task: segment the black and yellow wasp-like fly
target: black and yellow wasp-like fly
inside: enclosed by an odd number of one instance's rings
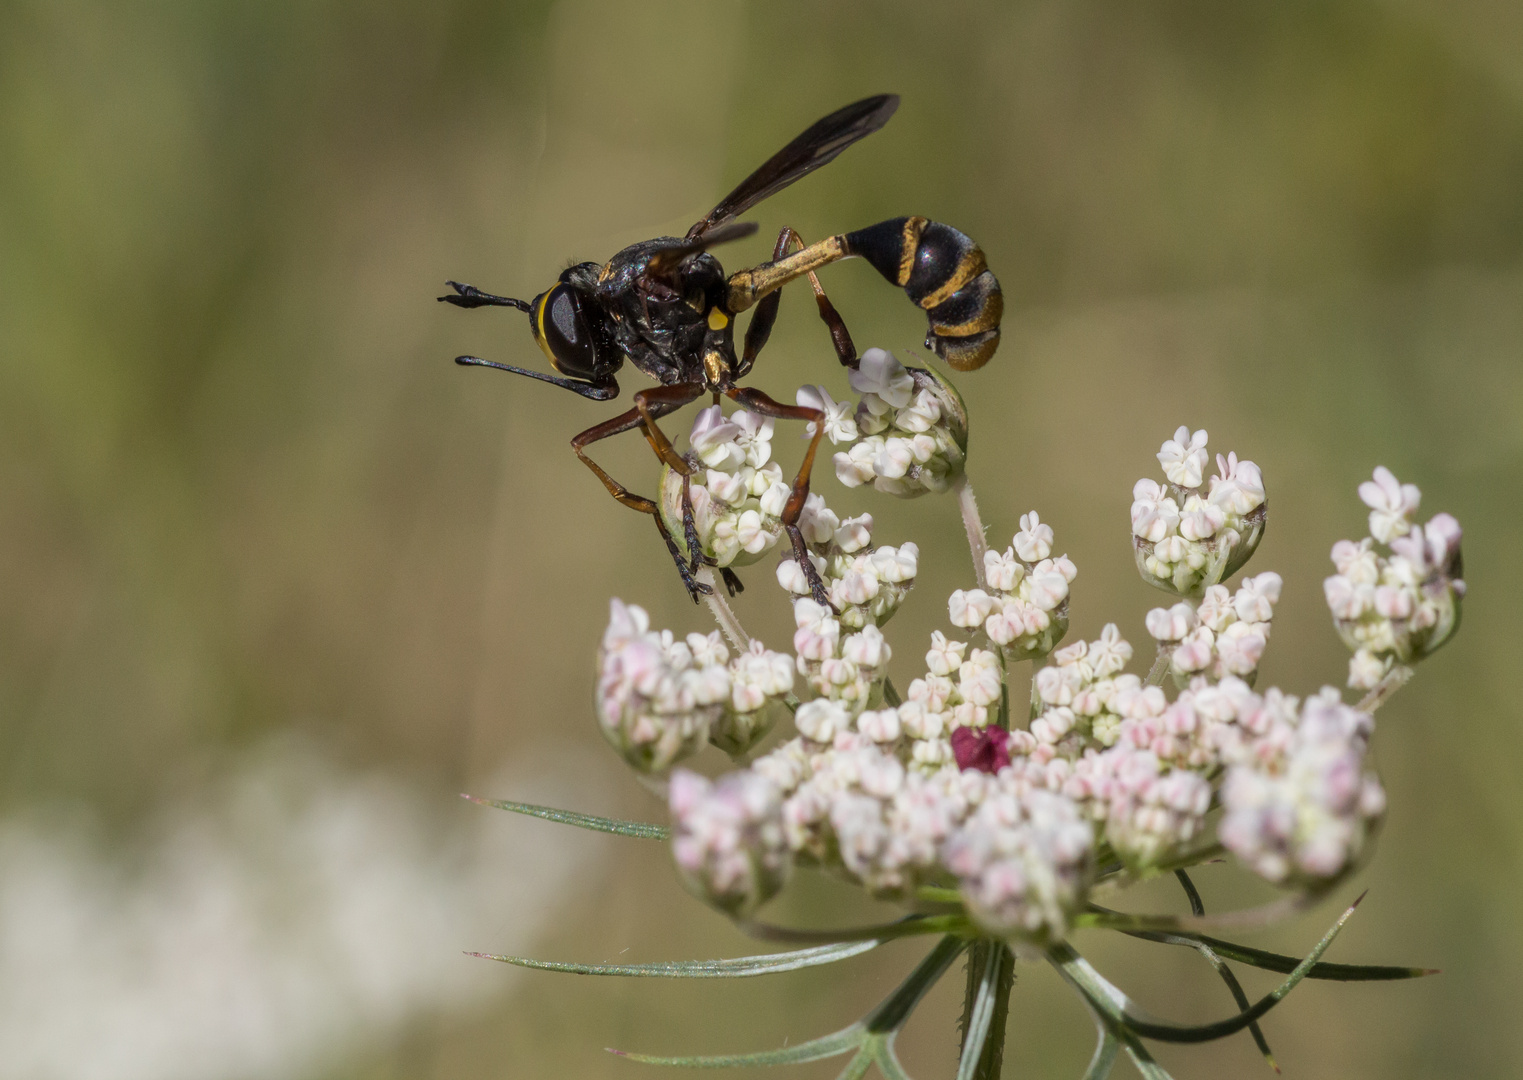
[[[882,127],[898,108],[898,95],[879,95],[851,104],[819,120],[763,164],[682,237],[662,237],[630,245],[604,263],[579,263],[562,272],[557,283],[528,303],[450,281],[454,294],[438,298],[460,307],[507,306],[528,313],[534,338],[561,377],[463,355],[456,363],[497,368],[555,384],[600,402],[620,395],[615,375],[626,361],[661,384],[635,392],[632,409],[575,435],[571,448],[619,502],[652,517],[693,600],[711,588],[696,577],[704,561],[684,483],[685,554],[669,532],[656,501],[632,493],[587,456],[588,445],[638,427],[661,460],[686,478],[695,467],[674,449],[656,421],[706,394],[728,397],[744,409],[768,417],[814,422],[814,430],[781,519],[817,600],[829,604],[796,525],[808,494],[811,469],[824,426],[819,409],[781,404],[755,388],[737,385],[749,374],[775,323],[782,285],[808,274],[840,363],[854,369],[858,362],[851,336],[814,275],[819,268],[845,258],[862,257],[927,313],[930,327],[924,344],[957,371],[981,368],[998,348],[1002,292],[979,247],[958,229],[917,216],[895,218],[807,246],[791,228],[782,228],[771,261],[727,276],[708,248],[755,233],[757,225],[734,220],[747,210],[835,158],[850,145]],[[738,358],[734,346],[734,317],[754,306]],[[732,593],[740,584],[727,567],[721,573]]]

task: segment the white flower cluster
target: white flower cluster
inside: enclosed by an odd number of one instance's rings
[[[1203,589],[1229,578],[1246,562],[1260,541],[1268,514],[1261,472],[1253,462],[1238,459],[1234,453],[1217,457],[1218,474],[1207,478],[1207,432],[1180,427],[1156,455],[1165,472],[1165,484],[1143,478],[1134,486],[1131,515],[1135,560],[1145,580],[1157,587],[1186,597],[1199,596]]]
[[[834,454],[837,477],[847,488],[870,484],[880,491],[906,498],[949,489],[963,472],[967,442],[966,408],[950,383],[931,370],[906,368],[888,351],[872,347],[862,354],[857,368],[849,372],[850,386],[862,396],[853,414],[849,402],[836,402],[822,386],[805,386],[798,391],[797,402],[826,412],[826,434],[833,444],[853,443],[848,450]]]
[[[1034,693],[1043,708],[1029,728],[1037,744],[1052,748],[1053,752],[1075,758],[1089,740],[1103,747],[1115,745],[1123,719],[1134,712],[1154,716],[1163,709],[1163,691],[1150,687],[1145,693],[1139,676],[1122,672],[1134,652],[1114,624],[1106,624],[1098,640],[1088,643],[1081,641],[1055,652],[1050,664],[1039,669],[1034,676]]]
[[[1352,651],[1348,684],[1357,689],[1372,689],[1395,664],[1410,664],[1432,653],[1448,640],[1458,626],[1464,587],[1460,546],[1463,532],[1454,517],[1442,512],[1420,527],[1414,521],[1421,494],[1413,484],[1400,484],[1387,468],[1376,468],[1373,480],[1360,484],[1359,497],[1370,509],[1370,536],[1356,543],[1345,540],[1334,545],[1331,558],[1338,572],[1324,581],[1325,596],[1341,637]],[[1389,546],[1389,556],[1375,549],[1376,542]]]
[[[696,894],[734,916],[745,916],[780,890],[791,870],[791,853],[781,833],[779,791],[771,781],[752,771],[732,772],[713,782],[685,770],[677,770],[670,779],[669,800],[675,826],[672,838],[673,855],[684,881]]]
[[[1283,581],[1277,573],[1265,572],[1244,581],[1234,595],[1223,585],[1211,585],[1197,605],[1181,602],[1170,608],[1155,608],[1147,614],[1145,625],[1150,635],[1170,654],[1169,669],[1181,686],[1200,674],[1216,680],[1233,675],[1252,683],[1269,638],[1274,606],[1278,602]]]
[[[774,420],[741,410],[726,417],[718,404],[698,412],[690,435],[691,459],[701,466],[688,480],[694,522],[703,551],[721,567],[740,566],[755,562],[776,545],[783,532],[781,518],[791,491],[780,466],[771,460]],[[683,477],[668,466],[662,474],[662,516],[672,536],[683,539]]]
[[[946,765],[929,773],[907,768],[886,737],[894,710],[862,714],[856,730],[838,730],[827,745],[800,737],[757,760],[750,770],[783,796],[774,820],[798,862],[831,867],[880,896],[901,897],[945,871],[957,877],[970,910],[988,930],[1034,942],[1060,937],[1085,894],[1092,865],[1093,829],[1073,801],[1032,786],[1008,769],[998,775]]]
[[[964,824],[945,844],[944,859],[947,868],[959,878],[961,895],[970,913],[987,930],[1037,943],[1063,938],[1070,916],[1079,907],[1087,891],[1093,865],[1094,831],[1073,800],[1020,783],[1009,770],[988,779],[986,796]]]
[[[1364,766],[1374,722],[1369,715],[1342,703],[1335,688],[1326,688],[1296,713],[1294,698],[1282,698],[1278,708],[1265,710],[1259,732],[1236,749],[1240,762],[1229,770],[1222,788],[1224,815],[1217,831],[1223,844],[1267,879],[1277,883],[1320,884],[1337,878],[1352,867],[1385,808],[1385,796],[1377,777]]]
[[[825,588],[840,625],[851,630],[884,623],[898,609],[914,582],[918,569],[918,547],[913,543],[875,547],[872,542],[873,517],[868,513],[842,521],[818,495],[809,495],[797,524],[808,548],[809,557]],[[809,597],[811,592],[808,579],[790,550],[786,551],[776,573],[780,585],[795,597]]]
[[[1052,557],[1054,532],[1034,511],[1022,516],[1011,546],[1002,553],[990,549],[983,554],[988,589],[956,590],[949,599],[949,618],[954,625],[968,629],[982,628],[992,641],[1000,647],[1009,662],[1046,656],[1067,631],[1069,587],[1078,574],[1074,563],[1064,555]]]
[[[733,661],[717,630],[707,635],[691,634],[679,641],[670,631],[652,632],[644,609],[614,599],[599,654],[599,677],[596,701],[601,731],[628,762],[639,771],[659,774],[712,739],[733,755],[743,753],[767,733],[773,723],[772,706],[793,690],[793,660],[755,643]]]

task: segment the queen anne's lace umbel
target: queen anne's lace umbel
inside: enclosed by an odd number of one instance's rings
[[[1134,650],[1113,623],[1093,639],[1062,647],[1076,567],[1054,548],[1054,530],[1033,511],[1023,516],[1008,548],[983,553],[984,585],[954,591],[947,602],[951,632],[934,632],[920,673],[898,698],[886,678],[894,653],[881,628],[905,600],[920,567],[916,545],[877,546],[870,514],[843,520],[812,494],[798,524],[831,603],[817,603],[790,547],[783,546],[776,577],[794,606],[793,656],[771,652],[755,641],[734,658],[719,636],[650,631],[644,611],[615,601],[602,651],[599,710],[605,732],[636,768],[659,774],[709,740],[740,759],[767,733],[774,704],[789,700],[796,735],[715,783],[679,771],[670,783],[676,860],[690,887],[730,914],[747,914],[781,888],[796,865],[823,867],[882,897],[908,899],[927,886],[952,885],[982,930],[1028,946],[1062,940],[1097,874],[1111,863],[1139,872],[1181,863],[1217,842],[1275,884],[1322,889],[1357,865],[1384,809],[1384,794],[1366,759],[1374,719],[1326,689],[1303,702],[1276,689],[1253,690],[1283,583],[1273,571],[1224,584],[1252,553],[1267,521],[1263,481],[1258,467],[1229,453],[1209,476],[1205,432],[1180,428],[1158,453],[1165,480],[1137,483],[1131,531],[1142,577],[1181,598],[1143,620],[1159,651],[1151,671],[1128,671]],[[1447,514],[1415,526],[1418,493],[1382,469],[1359,493],[1371,510],[1371,539],[1337,545],[1327,594],[1340,632],[1355,650],[1352,684],[1367,688],[1436,648],[1454,630],[1460,597],[1458,525]],[[774,544],[786,486],[770,461],[771,423],[721,415],[716,406],[694,425],[693,450],[709,471],[692,488],[700,535],[721,563]],[[938,431],[937,398],[889,356],[869,354],[852,383],[864,395],[854,412],[817,387],[799,393],[826,414],[826,435],[836,442]],[[1027,717],[1013,709],[1008,669],[1023,659],[1037,659]],[[890,478],[874,460],[855,480]]]

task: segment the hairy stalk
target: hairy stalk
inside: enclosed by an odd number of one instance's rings
[[[1396,664],[1360,701],[1356,706],[1359,711],[1372,714],[1402,687],[1413,676],[1413,669],[1407,665]]]
[[[727,600],[727,591],[722,581],[718,580],[711,567],[704,566],[699,569],[697,577],[700,582],[709,586],[710,590],[705,599],[716,622],[723,633],[737,650],[744,651],[749,648],[751,639],[741,624]]]
[[[1145,684],[1151,686],[1161,686],[1168,672],[1173,652],[1167,645],[1160,643],[1157,656],[1146,677]]]
[[[987,588],[984,560],[987,544],[984,525],[981,520],[973,490],[964,472],[954,484],[953,489],[956,493],[974,567],[975,577],[979,589]]]
[[[1014,955],[1003,941],[995,938],[980,938],[970,946],[966,972],[965,998],[959,1022],[961,1063],[957,1080],[1000,1080],[1010,994],[1014,979]],[[994,989],[992,1009],[985,1017],[975,1017],[975,1011],[981,1004],[988,1009],[988,1002],[980,1002],[980,988],[991,981]],[[969,1037],[977,1038],[982,1037],[974,1059],[967,1059]]]

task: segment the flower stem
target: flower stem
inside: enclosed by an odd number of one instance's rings
[[[976,581],[979,588],[987,588],[984,559],[987,548],[985,529],[980,517],[973,490],[965,472],[955,482],[953,488],[956,493],[973,561]]]
[[[1145,681],[1145,685],[1152,686],[1160,686],[1168,672],[1173,653],[1173,649],[1160,642],[1157,656],[1151,668]]]
[[[1414,672],[1408,665],[1396,664],[1360,701],[1356,707],[1359,711],[1372,714],[1411,678]]]
[[[748,649],[751,640],[728,603],[725,585],[716,578],[712,568],[704,566],[699,569],[697,579],[711,588],[705,599],[719,627],[737,650],[744,651]]]
[[[1014,978],[1014,956],[1003,940],[981,937],[970,946],[964,1004],[958,1027],[961,1034],[960,1051],[965,1058],[958,1072],[958,1080],[996,1080],[1000,1077],[1010,993]],[[975,1022],[975,1010],[979,1002],[980,990],[987,983],[992,983],[994,990],[992,1012],[981,1025]],[[970,1035],[977,1039],[980,1027],[983,1032],[982,1045],[973,1061],[966,1060]]]

